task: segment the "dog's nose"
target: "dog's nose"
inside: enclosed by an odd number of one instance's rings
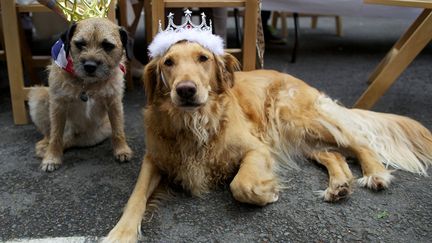
[[[196,93],[197,90],[196,87],[195,83],[191,81],[182,81],[184,82],[180,82],[176,87],[176,91],[179,96],[183,99],[189,99],[193,97]]]
[[[83,67],[84,65],[84,69],[87,73],[91,74],[95,72],[97,68],[98,65],[97,62],[90,60],[88,60],[84,62]]]

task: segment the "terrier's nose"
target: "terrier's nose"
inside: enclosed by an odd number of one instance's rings
[[[181,81],[176,87],[176,91],[179,96],[183,99],[189,99],[193,97],[196,93],[197,90],[196,87],[195,83],[191,81]]]
[[[83,66],[84,66],[84,70],[89,74],[93,74],[96,70],[98,65],[97,62],[90,60],[86,60],[88,61],[84,61]]]

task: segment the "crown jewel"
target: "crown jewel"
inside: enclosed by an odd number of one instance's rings
[[[57,0],[56,2],[66,17],[68,21],[77,21],[93,17],[106,17],[108,12],[111,0]]]
[[[166,31],[171,31],[178,32],[187,29],[193,29],[201,31],[205,31],[212,32],[212,23],[210,19],[209,21],[209,25],[207,25],[206,20],[206,15],[203,13],[201,13],[201,24],[197,25],[193,24],[191,18],[192,10],[191,12],[188,8],[184,11],[185,15],[185,22],[180,25],[178,25],[174,24],[173,20],[174,18],[174,14],[170,12],[168,16],[167,15],[168,20],[168,24],[165,30]],[[161,22],[159,19],[159,32],[163,31]]]
[[[161,21],[159,21],[159,33],[155,37],[149,47],[149,56],[152,58],[162,55],[173,45],[180,41],[186,40],[186,41],[198,43],[212,52],[217,55],[222,55],[224,52],[224,40],[219,36],[212,34],[212,23],[210,19],[208,26],[206,22],[206,16],[203,12],[201,15],[201,23],[198,25],[193,24],[191,18],[192,12],[188,9],[184,10],[185,16],[185,22],[180,25],[176,25],[173,21],[174,17],[174,13],[169,13],[168,17],[168,24],[165,30],[162,29]]]

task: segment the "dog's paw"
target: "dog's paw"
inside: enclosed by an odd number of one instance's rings
[[[47,150],[49,144],[48,140],[44,139],[42,139],[36,143],[35,149],[36,155],[37,157],[42,158],[44,157]]]
[[[111,230],[107,237],[105,237],[102,241],[102,243],[134,243],[138,242],[138,231],[133,229],[119,228],[116,226],[115,228]]]
[[[133,153],[129,146],[127,144],[119,148],[115,149],[114,154],[116,160],[122,163],[125,162],[130,161],[133,155]]]
[[[279,198],[279,192],[277,184],[274,180],[254,181],[252,183],[248,182],[243,182],[239,180],[234,180],[230,185],[231,191],[235,199],[241,202],[253,204],[261,206],[271,203],[276,202]]]
[[[46,172],[51,172],[59,168],[62,162],[61,159],[61,157],[49,156],[45,156],[40,166],[41,170],[42,170]]]
[[[322,197],[326,202],[335,202],[348,197],[352,192],[350,185],[348,182],[343,182],[341,183],[332,183],[326,190],[322,191],[317,191],[318,196]]]
[[[366,187],[370,189],[378,191],[378,190],[382,190],[388,188],[390,184],[394,177],[395,176],[391,175],[391,171],[385,171],[379,172],[371,175],[365,176],[361,177],[363,178],[358,179],[358,184],[363,187]]]

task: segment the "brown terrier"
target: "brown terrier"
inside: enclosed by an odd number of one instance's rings
[[[38,129],[45,137],[36,144],[36,155],[42,158],[41,169],[45,171],[53,171],[61,165],[63,151],[68,148],[75,147],[91,146],[100,143],[111,135],[115,158],[121,162],[128,161],[132,156],[132,151],[126,141],[124,129],[123,107],[122,102],[124,86],[124,69],[125,55],[129,54],[129,41],[127,32],[110,21],[102,18],[94,18],[84,20],[72,25],[67,32],[62,35],[64,61],[67,60],[67,65],[61,66],[58,59],[48,66],[49,74],[49,87],[35,87],[29,94],[30,116]]]

